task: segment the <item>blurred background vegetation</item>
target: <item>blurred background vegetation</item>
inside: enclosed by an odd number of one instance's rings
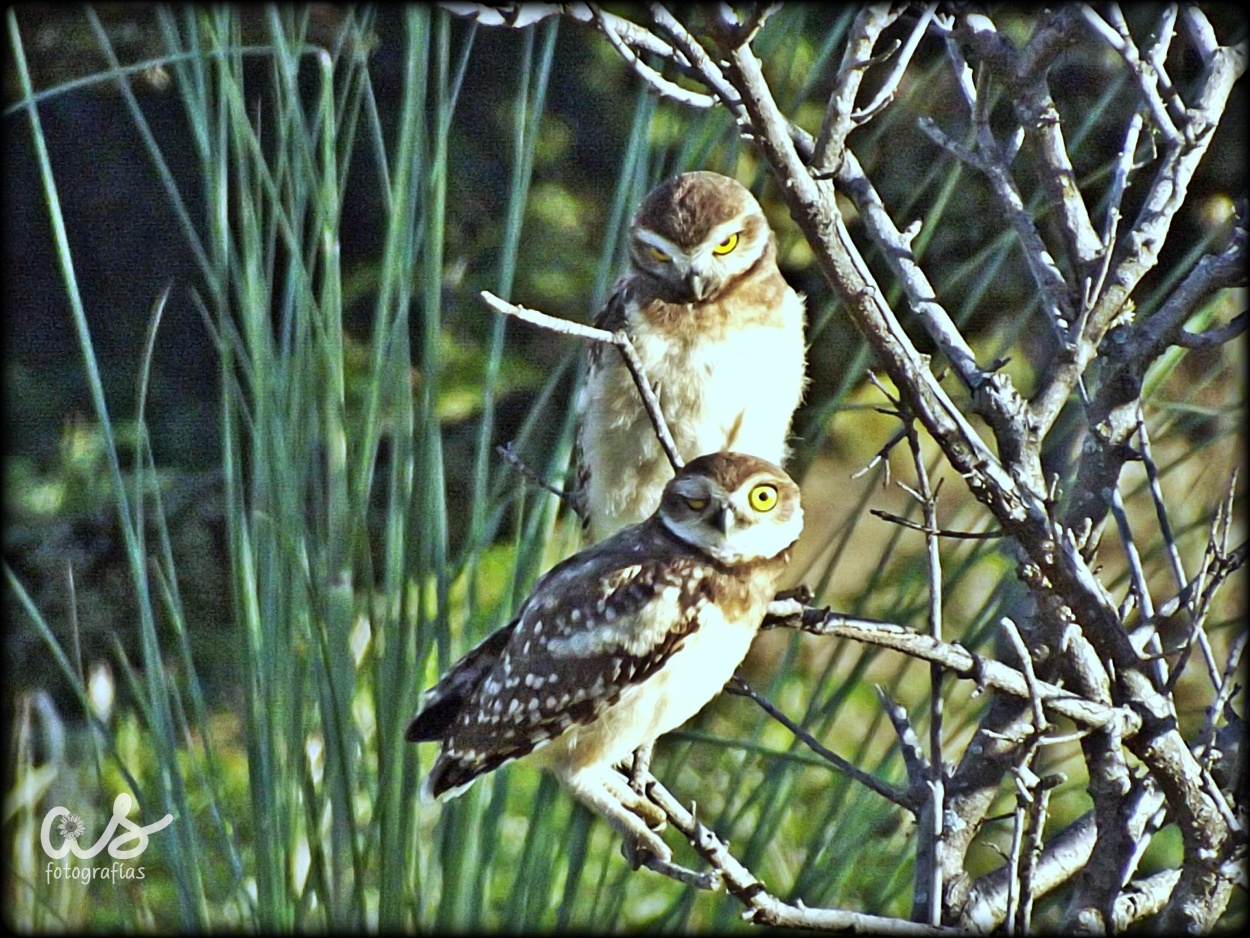
[[[860,339],[840,315],[768,177],[728,116],[655,100],[599,36],[554,19],[520,31],[478,28],[432,7],[166,8],[134,3],[82,9],[30,4],[7,11],[4,86],[6,725],[6,918],[20,929],[202,927],[727,928],[738,923],[738,903],[627,868],[609,831],[533,772],[501,771],[444,809],[415,804],[416,784],[434,756],[399,741],[420,694],[450,661],[504,621],[539,573],[578,544],[554,498],[526,486],[492,451],[510,440],[532,468],[558,483],[566,469],[580,349],[570,340],[499,321],[476,298],[483,288],[567,319],[589,320],[620,268],[620,233],[643,192],[684,168],[715,168],[752,186],[778,233],[782,272],[809,300],[810,390],[795,425],[793,472],[802,483],[809,522],[793,573],[837,609],[906,624],[922,622],[927,605],[923,538],[868,515],[869,507],[913,517],[916,505],[877,468],[853,477],[893,433]],[[843,779],[745,700],[725,697],[660,747],[656,770],[778,895],[885,914],[907,913],[912,858],[902,813]],[[916,126],[917,114],[959,127],[961,109],[937,45],[922,48],[894,104],[851,143],[899,223],[924,220],[915,250],[982,361],[999,359],[1025,389],[1050,336],[1011,238],[980,180],[939,151]],[[854,646],[771,632],[758,641],[743,676],[834,750],[895,783],[904,773],[872,686],[884,685],[924,724],[927,666]],[[1149,422],[1183,549],[1200,552],[1211,513],[1243,458],[1244,341],[1172,358],[1151,373]],[[145,881],[118,886],[44,881],[37,827],[52,804],[78,806],[93,841],[119,789],[135,793],[143,822],[174,812],[177,825],[153,838]],[[1222,247],[1235,199],[1245,198],[1245,91],[1240,85],[1161,258],[1137,297],[1145,316],[1204,252]],[[817,128],[853,7],[795,3],[776,14],[755,44],[780,103],[811,130]],[[1066,57],[1051,78],[1087,201],[1097,204],[1135,99],[1111,55]],[[1018,595],[1011,562],[992,539],[953,544],[945,555],[947,638],[982,647]],[[1054,748],[1048,770],[1073,773],[1051,804],[1058,827],[1087,810],[1079,750]],[[951,747],[967,740],[981,707],[964,684],[947,687]],[[987,516],[953,484],[940,502],[944,527],[983,531]],[[1208,630],[1225,647],[1245,610],[1243,591],[1227,590]],[[1240,12],[1221,5],[1208,11],[1225,43],[1245,28]],[[1007,824],[983,834],[986,870],[1011,834]],[[996,21],[1027,36],[1031,14],[1021,8]],[[1111,559],[1103,580],[1122,593],[1128,575]],[[1128,508],[1150,516],[1144,474]],[[1061,473],[1068,457],[1062,432],[1047,459]],[[37,96],[39,126],[29,118],[27,84]],[[910,479],[905,452],[896,454],[894,475]],[[1168,581],[1158,544],[1149,569]],[[1223,295],[1203,315],[1227,320]],[[1151,849],[1168,862],[1166,836]]]

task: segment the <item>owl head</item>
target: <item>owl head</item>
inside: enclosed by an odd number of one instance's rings
[[[671,304],[710,301],[730,282],[753,267],[766,253],[774,251],[772,232],[755,197],[737,181],[717,173],[702,171],[681,174],[660,184],[647,195],[633,219],[629,252],[634,268],[653,282],[655,294]]]
[[[803,520],[799,488],[782,468],[762,458],[734,452],[718,452],[694,458],[666,485],[659,510],[661,522],[674,536],[724,564],[737,565],[776,557],[792,545],[802,532]]]

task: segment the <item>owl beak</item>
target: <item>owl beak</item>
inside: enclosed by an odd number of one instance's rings
[[[691,270],[687,275],[685,279],[686,285],[690,293],[696,300],[701,301],[705,299],[709,289],[710,283],[702,274],[695,270]]]
[[[725,505],[713,513],[712,518],[713,524],[723,535],[727,535],[734,526],[735,519],[731,506]]]

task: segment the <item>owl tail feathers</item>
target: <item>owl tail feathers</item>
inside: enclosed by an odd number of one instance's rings
[[[420,788],[420,797],[422,802],[444,802],[461,794],[471,786],[478,776],[478,772],[471,774],[467,779],[463,779],[463,766],[452,760],[441,754]]]
[[[405,731],[404,737],[406,741],[415,742],[441,741],[445,738],[460,709],[463,699],[458,696],[449,696],[431,701],[429,705],[415,716]]]

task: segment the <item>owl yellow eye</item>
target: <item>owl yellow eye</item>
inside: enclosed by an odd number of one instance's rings
[[[652,246],[648,248],[651,255],[655,260],[662,262],[667,262],[671,260],[671,256],[657,247]]]
[[[764,512],[771,511],[776,505],[778,501],[778,492],[775,486],[768,484],[761,484],[754,487],[750,492],[748,498],[751,507],[757,511]]]
[[[733,233],[713,248],[714,255],[722,256],[732,252],[736,247],[739,241],[739,233]]]
[[[701,511],[706,508],[709,499],[703,498],[687,498],[686,503],[689,508],[694,511]]]

